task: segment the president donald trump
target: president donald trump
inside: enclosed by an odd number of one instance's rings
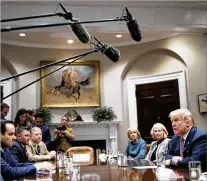
[[[191,161],[201,161],[201,165],[203,170],[206,170],[206,166],[207,146],[207,133],[203,130],[194,125],[194,121],[192,117],[192,115],[189,110],[185,109],[178,109],[174,111],[172,111],[169,115],[169,116],[171,120],[172,126],[175,136],[173,136],[170,149],[169,148],[168,153],[166,156],[165,164],[166,166],[177,167],[188,167],[188,163]]]

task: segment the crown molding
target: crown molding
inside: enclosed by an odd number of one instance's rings
[[[190,10],[203,11],[207,11],[207,1],[113,1],[101,1],[97,0],[91,1],[80,1],[76,0],[78,1],[65,1],[61,2],[63,5],[73,7],[83,7],[110,8],[121,8],[125,7],[132,8],[146,8],[165,9]],[[58,2],[56,1],[28,1],[5,1],[1,2],[2,6],[7,5],[11,5],[16,6],[20,5],[35,6],[39,6],[41,7],[53,5],[57,8],[58,6]]]

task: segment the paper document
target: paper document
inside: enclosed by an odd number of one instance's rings
[[[73,161],[76,162],[89,162],[90,160],[90,155],[88,154],[73,154]]]
[[[146,169],[157,168],[157,166],[135,166],[137,167],[133,167],[131,168],[140,169]]]

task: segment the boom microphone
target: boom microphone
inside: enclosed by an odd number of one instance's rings
[[[96,46],[100,51],[108,57],[111,61],[116,62],[120,59],[120,51],[117,49],[109,45],[103,44],[94,37],[94,38],[98,43]]]
[[[76,20],[73,20],[73,16],[72,13],[67,11],[64,6],[60,3],[59,4],[65,13],[65,15],[63,16],[66,20],[70,20],[74,23],[70,25],[71,28],[73,32],[80,41],[85,44],[89,42],[90,41],[90,37],[89,33],[88,33],[86,28],[81,24],[77,23],[80,21]]]
[[[91,38],[90,37],[89,33],[88,33],[86,28],[81,24],[73,23],[75,24],[71,24],[70,26],[73,32],[80,41],[85,44],[89,42]],[[78,22],[78,20],[73,20],[73,22]]]
[[[137,41],[137,42],[141,41],[142,37],[142,33],[140,28],[136,19],[133,19],[131,14],[126,7],[125,8],[127,15],[127,26],[131,36],[133,40]]]

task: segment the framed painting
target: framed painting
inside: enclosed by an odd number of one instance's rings
[[[60,68],[61,69],[53,73],[46,77],[41,80],[41,106],[44,107],[96,107],[100,106],[100,65],[99,61],[77,61],[69,65],[66,63],[61,63],[45,68],[41,70],[41,77]],[[40,61],[41,66],[46,64],[53,63],[51,61]],[[64,66],[63,68],[60,67]]]
[[[202,113],[207,113],[207,93],[203,94],[198,95],[198,100],[199,112]]]

